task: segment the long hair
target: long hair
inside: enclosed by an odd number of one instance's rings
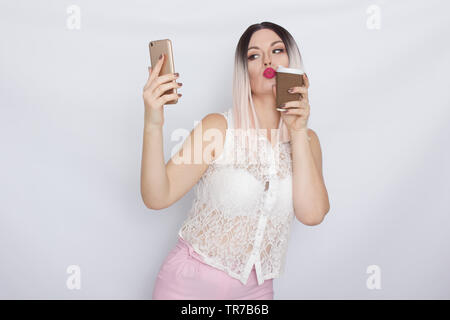
[[[237,45],[235,53],[235,58],[232,93],[233,97],[233,109],[234,129],[240,133],[245,132],[245,136],[242,141],[248,145],[252,144],[248,139],[255,137],[254,133],[260,133],[262,129],[258,121],[253,102],[251,91],[250,81],[248,73],[248,62],[247,58],[249,42],[253,33],[262,29],[269,29],[273,31],[280,37],[284,44],[289,58],[289,68],[299,68],[306,72],[303,63],[299,49],[294,39],[289,32],[279,25],[269,22],[264,22],[250,25],[241,36]],[[280,121],[275,136],[277,143],[282,143],[290,141],[289,130],[280,115]]]

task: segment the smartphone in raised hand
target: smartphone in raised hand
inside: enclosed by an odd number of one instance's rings
[[[149,48],[152,70],[153,70],[155,65],[158,63],[159,57],[162,53],[166,56],[162,66],[159,76],[175,72],[173,55],[173,51],[172,44],[170,39],[162,39],[160,40],[154,40],[149,42]],[[171,88],[162,94],[168,94],[177,93],[177,88]],[[166,104],[175,104],[179,101],[177,99],[166,102]]]

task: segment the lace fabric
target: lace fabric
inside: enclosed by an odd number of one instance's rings
[[[233,132],[232,123],[232,109],[222,113],[227,120],[228,126],[222,153],[210,163],[206,171],[195,186],[195,198],[187,217],[179,231],[179,236],[191,244],[195,251],[203,257],[204,261],[246,284],[253,265],[255,266],[259,285],[265,280],[278,277],[283,273],[287,248],[294,214],[292,199],[292,159],[290,142],[282,143],[274,149],[268,139],[262,135],[257,134],[258,160],[250,163],[248,156],[249,147],[240,143],[241,142]]]

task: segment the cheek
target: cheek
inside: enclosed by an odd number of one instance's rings
[[[251,78],[256,78],[257,74],[257,69],[255,65],[253,64],[248,64],[248,70],[250,79]]]
[[[253,85],[260,81],[258,76],[260,71],[255,67],[253,67],[253,68],[249,66],[248,73],[249,71],[249,77]]]

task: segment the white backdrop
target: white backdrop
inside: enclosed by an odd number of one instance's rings
[[[284,274],[274,281],[275,299],[450,299],[450,228],[449,179],[450,95],[449,90],[450,58],[450,5],[443,1],[330,1],[170,1],[2,1],[0,11],[1,58],[0,79],[0,299],[150,299],[159,267],[177,239],[177,233],[193,201],[193,190],[171,207],[158,211],[146,209],[140,195],[140,164],[142,152],[143,114],[142,89],[147,79],[149,62],[148,44],[150,40],[171,38],[174,48],[175,69],[180,75],[182,97],[177,105],[167,107],[165,112],[164,141],[166,163],[179,141],[170,137],[178,129],[189,131],[208,113],[224,111],[230,107],[234,51],[240,36],[249,25],[268,20],[285,27],[297,41],[309,76],[311,113],[309,125],[319,136],[323,154],[323,171],[332,207],[322,224],[311,227],[295,221]],[[76,274],[80,275],[80,289],[68,285]],[[373,279],[379,280],[379,287],[372,287]]]

